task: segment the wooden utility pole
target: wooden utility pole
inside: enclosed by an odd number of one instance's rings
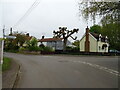
[[[5,31],[5,24],[3,27],[3,39],[1,45],[2,43],[1,48],[1,57],[0,60],[1,58],[0,63],[3,64],[3,57],[4,47],[4,43]]]
[[[79,29],[67,30],[67,27],[59,27],[59,30],[57,31],[53,31],[54,35],[54,38],[63,38],[63,51],[66,51],[66,46],[68,38],[70,37],[74,40],[78,39],[76,38],[78,37],[73,38],[72,36],[74,33],[78,33]]]

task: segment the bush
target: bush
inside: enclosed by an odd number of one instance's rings
[[[68,51],[72,50],[72,47],[68,46],[66,46],[66,50]]]
[[[66,49],[66,51],[75,52],[79,52],[79,47],[71,47],[67,46]]]
[[[11,45],[7,45],[9,46],[5,46],[4,49],[5,51],[10,52],[18,52],[19,50],[19,46]]]
[[[27,47],[26,50],[31,51],[42,51],[43,49],[37,46],[29,46],[31,47]]]
[[[19,50],[19,52],[26,51],[36,51],[37,53],[37,51],[50,52],[54,52],[54,49],[50,47],[47,47],[43,46],[45,47],[32,46],[29,46],[25,47],[21,47]]]
[[[27,51],[29,49],[22,47],[20,49],[19,47],[19,52]]]
[[[53,48],[49,47],[43,47],[43,50],[41,51],[48,52],[54,52]]]
[[[71,51],[80,51],[79,47],[75,47],[71,49],[73,50]]]

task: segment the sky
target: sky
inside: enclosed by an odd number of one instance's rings
[[[12,28],[13,26],[13,31],[24,32],[29,32],[31,36],[34,36],[39,39],[42,37],[43,34],[46,38],[50,38],[53,37],[53,30],[58,30],[59,27],[67,27],[68,30],[71,30],[75,28],[79,28],[79,32],[76,35],[76,33],[72,36],[76,36],[79,38],[77,38],[79,41],[85,32],[85,28],[88,26],[89,27],[93,25],[92,21],[89,21],[87,25],[87,23],[83,18],[82,16],[78,16],[81,14],[79,10],[78,1],[79,0],[37,0],[40,3],[33,9],[32,9],[30,13],[23,19],[22,19],[20,23],[17,23],[24,15],[31,6],[36,0],[2,0],[0,2],[0,13],[3,13],[1,14],[0,15],[0,38],[2,35],[2,29],[4,24],[5,26],[5,33],[8,34],[11,26]],[[68,39],[71,40],[73,39]]]

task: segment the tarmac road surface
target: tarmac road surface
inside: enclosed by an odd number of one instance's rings
[[[118,77],[120,76],[118,70],[118,63],[119,57],[115,56],[107,57],[109,56],[77,56],[51,55],[26,55],[10,53],[5,53],[5,56],[10,57],[14,59],[20,64],[21,64],[21,71],[20,75],[21,77],[18,83],[18,88],[118,88]]]

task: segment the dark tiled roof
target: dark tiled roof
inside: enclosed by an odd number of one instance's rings
[[[39,42],[43,42],[56,41],[61,41],[63,39],[61,38],[47,38],[43,39],[40,39]]]
[[[98,34],[90,32],[90,34],[96,38],[97,40],[98,42],[99,40],[99,35],[101,34]],[[105,42],[105,36],[102,36],[101,39],[102,42]]]

